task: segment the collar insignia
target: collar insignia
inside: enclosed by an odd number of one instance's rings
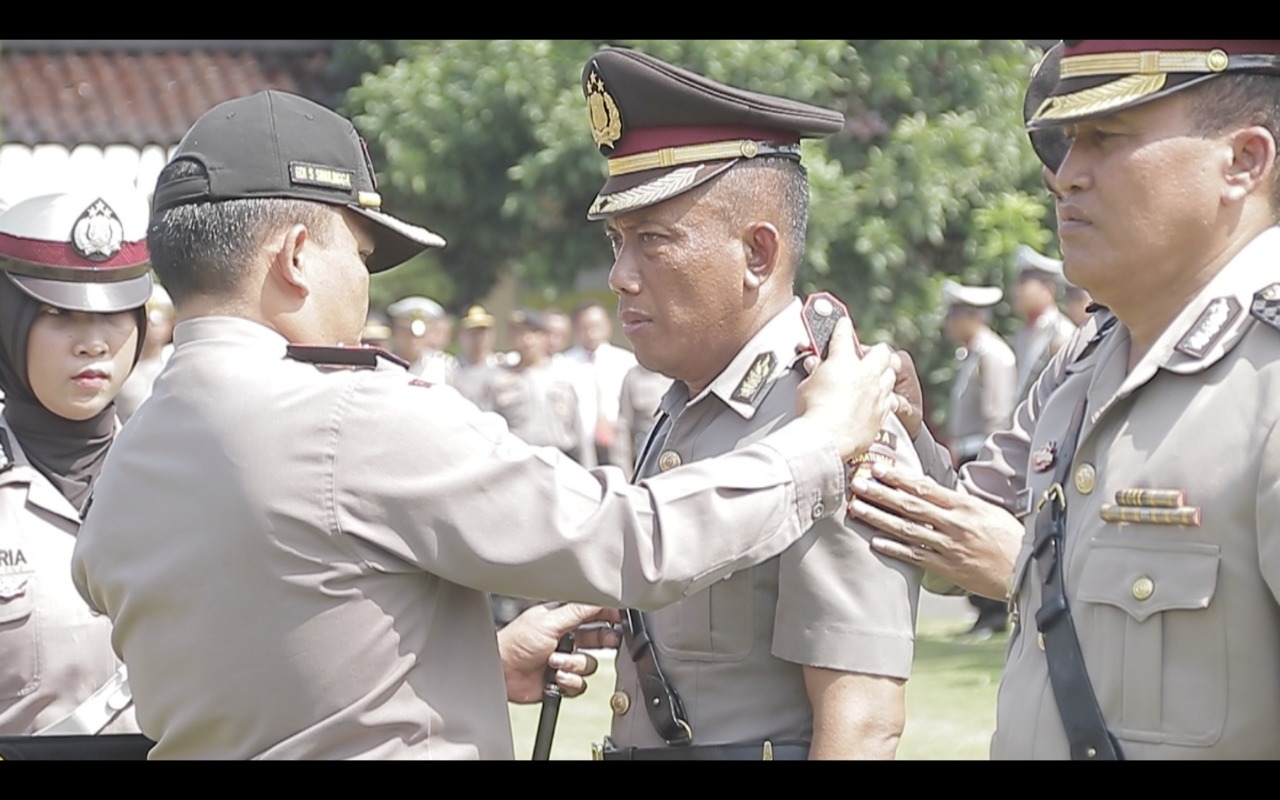
[[[1202,358],[1218,340],[1222,334],[1241,312],[1240,303],[1233,297],[1228,296],[1215,299],[1207,306],[1191,329],[1175,347],[1175,351],[1194,358]]]
[[[777,358],[771,350],[757,356],[732,394],[731,399],[737,402],[752,404],[759,395],[767,379],[773,372],[777,364]]]
[[[614,100],[605,88],[604,82],[597,70],[593,69],[587,81],[587,101],[592,138],[599,147],[613,149],[615,143],[621,138],[622,124],[619,110]]]
[[[103,200],[98,199],[85,210],[74,224],[71,239],[73,247],[79,255],[91,261],[99,262],[108,260],[120,251],[123,241],[123,227],[117,215]]]
[[[1250,312],[1254,318],[1276,330],[1280,330],[1280,283],[1274,283],[1255,293]]]

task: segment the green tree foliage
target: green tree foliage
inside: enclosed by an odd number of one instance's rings
[[[725,82],[840,109],[848,118],[844,132],[804,147],[813,195],[807,262],[797,291],[833,290],[848,302],[864,341],[891,341],[915,354],[931,407],[942,413],[955,367],[954,348],[943,339],[940,283],[949,276],[970,283],[1012,285],[1012,249],[1024,242],[1052,252],[1053,233],[1045,227],[1049,202],[1039,180],[1039,166],[1021,129],[1021,99],[1036,51],[1017,41],[619,41]],[[585,221],[585,210],[602,182],[603,163],[590,139],[579,81],[583,63],[603,41],[362,42],[352,44],[338,61],[343,69],[369,71],[349,93],[347,109],[371,143],[388,206],[449,238],[449,247],[374,282],[379,303],[414,290],[445,298],[455,310],[485,293],[504,268],[551,299],[571,289],[576,274],[609,264],[609,253],[600,226]],[[1016,328],[1006,301],[998,310],[997,326],[1008,335]]]

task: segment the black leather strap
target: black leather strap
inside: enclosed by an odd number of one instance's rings
[[[1066,596],[1064,570],[1065,550],[1066,496],[1064,486],[1069,474],[1083,424],[1087,402],[1083,396],[1075,409],[1060,451],[1053,485],[1043,498],[1036,518],[1033,554],[1042,583],[1041,604],[1036,614],[1036,623],[1043,640],[1050,681],[1074,760],[1124,760],[1120,744],[1109,732],[1089,677]],[[1104,325],[1078,358],[1088,355],[1114,325],[1114,318]]]
[[[132,734],[116,734],[36,736],[0,736],[0,760],[12,761],[19,760],[145,760],[154,743],[142,735]]]
[[[659,666],[643,613],[636,609],[626,609],[623,630],[624,642],[635,666],[646,711],[657,732],[669,746],[682,747],[689,745],[692,740],[692,731],[684,708],[677,691],[668,681]]]
[[[762,742],[750,744],[705,745],[674,748],[613,748],[607,745],[602,752],[602,760],[635,761],[690,761],[733,760],[753,761],[770,760],[807,760],[810,747],[807,742]]]
[[[624,642],[635,666],[646,711],[657,732],[669,746],[688,746],[692,739],[692,733],[683,705],[675,688],[670,684],[659,666],[643,613],[636,609],[625,609],[622,627]],[[670,415],[664,413],[651,430],[643,450],[635,465],[637,479],[649,453],[659,440],[664,440],[671,423]]]

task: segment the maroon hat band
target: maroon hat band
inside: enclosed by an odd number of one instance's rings
[[[0,259],[7,260],[4,266],[5,271],[37,277],[90,282],[107,282],[125,279],[148,272],[149,253],[145,241],[122,243],[118,252],[102,261],[91,261],[76,251],[71,243],[26,238],[0,232]]]

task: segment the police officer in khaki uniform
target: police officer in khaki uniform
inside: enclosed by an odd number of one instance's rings
[[[0,214],[0,386],[4,392],[0,417],[0,734],[85,735],[137,733],[125,672],[111,649],[109,619],[93,614],[78,594],[70,576],[72,549],[104,457],[119,427],[114,401],[141,352],[146,319],[143,307],[152,291],[145,237],[148,210],[145,197],[128,187],[92,187],[26,199]],[[30,758],[47,745],[36,740],[0,743],[0,757]],[[104,756],[122,740],[111,736],[112,742],[49,753],[65,757]],[[139,738],[133,741],[139,757],[149,744]]]
[[[883,525],[920,554],[919,561],[986,592],[1006,578],[1018,619],[1001,688],[993,756],[1009,758],[1275,758],[1280,756],[1280,691],[1274,679],[1280,667],[1280,554],[1274,521],[1280,506],[1280,445],[1273,434],[1280,419],[1280,202],[1275,153],[1280,127],[1280,41],[1066,41],[1057,87],[1031,118],[1033,128],[1066,126],[1072,146],[1056,175],[1065,274],[1111,310],[1097,313],[1043,374],[1010,431],[993,437],[980,460],[960,473],[965,492],[1003,504],[1026,518],[1026,532],[1011,572],[999,552],[1008,536],[1007,515],[959,505],[951,492],[933,491],[938,508],[902,525]],[[894,497],[872,490],[866,499],[892,506]],[[1075,652],[1084,669],[1064,664]],[[958,564],[986,564],[984,573]],[[910,494],[911,481],[893,481]]]
[[[351,123],[317,103],[271,90],[220,104],[197,120],[158,179],[149,237],[152,262],[178,306],[175,352],[145,409],[124,429],[98,483],[93,510],[77,540],[72,572],[83,597],[113,620],[115,647],[128,664],[140,726],[157,743],[152,758],[511,758],[506,699],[537,699],[544,669],[566,620],[500,654],[485,590],[657,608],[786,549],[816,520],[844,513],[844,459],[870,445],[893,388],[892,354],[881,350],[856,363],[849,329],[837,329],[830,358],[801,386],[802,417],[744,450],[632,488],[613,467],[589,473],[553,448],[535,448],[511,436],[500,417],[480,412],[449,387],[427,384],[371,349],[340,346],[357,340],[366,315],[369,273],[391,268],[442,239],[383,213],[366,153]],[[725,528],[715,537],[695,536],[695,520],[722,519]],[[238,251],[219,235],[238,230]]]
[[[1043,255],[1026,245],[1020,245],[1015,249],[1014,260],[1018,274],[1013,293],[1014,310],[1024,323],[1016,333],[1013,348],[1017,366],[1017,388],[1015,392],[1015,404],[1026,398],[1034,381],[1048,364],[1053,355],[1064,346],[1076,332],[1077,325],[1059,310],[1057,300],[1064,281],[1061,262]]]
[[[449,376],[448,380],[462,395],[473,402],[477,402],[488,383],[494,371],[509,364],[507,354],[494,352],[495,328],[496,319],[479,304],[470,306],[467,312],[459,321],[458,329],[459,356],[457,366]]]
[[[572,385],[551,368],[548,331],[541,317],[535,310],[519,309],[512,313],[509,320],[513,346],[520,360],[515,365],[495,367],[487,373],[487,379],[476,400],[478,408],[500,414],[506,421],[512,433],[530,444],[555,447],[582,464],[586,442],[581,429],[577,394]]]
[[[838,112],[728,87],[631,49],[604,49],[587,62],[582,79],[594,138],[608,161],[609,178],[591,208],[589,218],[603,220],[616,255],[609,282],[619,299],[618,316],[641,364],[674,379],[638,461],[637,478],[644,481],[749,445],[792,417],[797,382],[796,353],[809,342],[792,282],[803,254],[808,198],[807,178],[799,162],[799,139],[837,132],[844,121]],[[892,758],[904,723],[905,682],[910,672],[920,571],[872,554],[866,529],[838,518],[815,522],[807,537],[761,566],[740,570],[671,606],[648,614],[629,610],[627,640],[618,657],[612,733],[598,754],[606,760],[715,759]],[[900,460],[904,467],[917,468],[916,458],[896,418],[889,417],[870,459]],[[713,539],[725,535],[724,522],[709,518],[695,522],[690,534]],[[818,313],[835,311],[829,301]]]
[[[457,366],[457,359],[443,348],[448,344],[450,324],[444,309],[437,301],[421,296],[409,296],[392,303],[387,309],[387,314],[391,321],[393,350],[396,355],[409,362],[409,371],[434,385],[447,383]]]
[[[952,387],[949,426],[952,455],[957,465],[968,462],[976,456],[987,436],[1008,426],[1015,404],[1016,363],[1013,351],[989,326],[990,309],[1004,296],[1000,287],[965,286],[949,280],[942,286],[943,300],[947,306],[946,331],[949,339],[958,345],[957,357],[960,362]]]

